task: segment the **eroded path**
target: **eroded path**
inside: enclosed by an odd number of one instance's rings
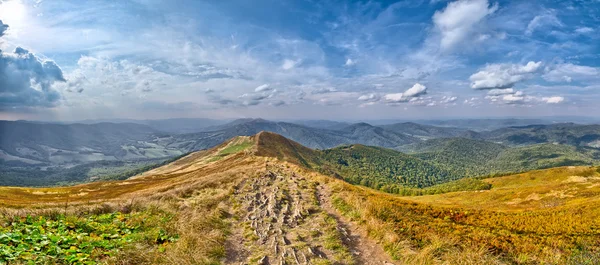
[[[322,209],[337,220],[338,224],[338,228],[342,234],[344,243],[349,247],[355,257],[357,264],[376,265],[391,265],[395,264],[381,246],[367,236],[365,232],[352,222],[346,217],[338,213],[333,207],[331,200],[331,192],[325,185],[319,185],[317,189],[318,198]]]
[[[233,225],[232,233],[229,237],[225,247],[227,255],[225,264],[379,264],[392,264],[382,248],[374,242],[364,237],[354,225],[335,211],[331,204],[329,191],[325,187],[289,171],[276,172],[268,171],[260,176],[249,178],[238,185],[234,191],[232,212],[237,218]]]

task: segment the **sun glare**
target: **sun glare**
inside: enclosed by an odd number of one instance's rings
[[[0,2],[0,20],[14,28],[15,28],[23,23],[26,16],[26,12],[27,10],[24,4],[19,0],[8,0],[10,1]]]

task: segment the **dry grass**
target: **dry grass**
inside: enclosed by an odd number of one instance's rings
[[[420,197],[400,197],[352,185],[317,173],[303,166],[309,162],[310,152],[291,143],[272,149],[269,143],[247,138],[233,144],[227,143],[212,150],[199,152],[134,179],[124,181],[102,182],[69,187],[36,189],[1,187],[0,194],[0,213],[5,217],[33,215],[85,215],[115,212],[159,211],[176,216],[167,224],[169,232],[179,235],[179,240],[165,246],[164,253],[143,242],[124,248],[117,257],[101,261],[110,264],[221,264],[227,255],[226,242],[242,222],[240,218],[246,214],[240,194],[236,194],[246,181],[258,178],[266,172],[279,170],[281,174],[299,174],[306,181],[281,182],[282,201],[289,201],[296,187],[300,192],[304,208],[318,207],[314,197],[315,184],[326,185],[332,191],[335,208],[365,230],[369,236],[381,244],[389,254],[403,264],[592,264],[600,258],[600,213],[598,173],[588,168],[560,168],[486,180],[495,187],[489,192],[462,192]],[[331,219],[316,210],[312,220],[304,224],[322,226],[321,234],[290,230],[290,239],[296,242],[294,247],[299,249],[308,244],[321,244],[324,251],[334,257],[337,249],[345,249],[340,244]],[[352,260],[345,251],[339,251],[338,263]],[[244,146],[251,139],[261,144],[259,150]],[[291,159],[295,164],[283,162],[265,155]],[[314,258],[313,264],[331,264],[325,259],[321,260]],[[269,253],[253,253],[259,258]],[[516,197],[523,200],[511,204]],[[534,192],[540,199],[532,200]],[[250,149],[261,154],[257,157]]]
[[[407,199],[418,202],[426,203],[438,206],[443,205],[453,207],[457,206],[478,209],[502,211],[528,211],[553,208],[571,208],[600,203],[600,175],[594,167],[563,167],[550,169],[533,171],[525,173],[482,180],[493,185],[491,190],[479,191],[456,192],[443,194],[415,197],[407,197]]]

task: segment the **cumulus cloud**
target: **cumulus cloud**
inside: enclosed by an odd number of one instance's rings
[[[4,36],[5,32],[7,31],[9,27],[8,25],[3,23],[1,19],[0,22],[0,37]]]
[[[396,103],[407,102],[414,98],[418,97],[427,93],[427,89],[426,86],[417,83],[402,93],[395,93],[387,94],[384,96],[384,100],[389,103]]]
[[[436,27],[441,32],[441,37],[440,46],[442,50],[451,50],[460,43],[471,36],[475,30],[476,25],[482,21],[487,16],[494,13],[498,8],[497,4],[490,6],[488,0],[460,0],[449,3],[445,9],[441,11],[436,11],[433,17],[433,21]]]
[[[510,88],[519,82],[532,78],[534,73],[538,72],[541,68],[543,62],[537,62],[529,61],[526,65],[510,64],[492,64],[488,65],[478,72],[470,76],[471,86],[474,89],[480,90],[493,89],[499,89]]]
[[[415,85],[404,92],[404,96],[409,97],[416,97],[425,94],[427,89],[425,86],[418,83],[415,84]]]
[[[0,50],[0,108],[29,107],[52,107],[57,105],[61,96],[52,86],[58,82],[67,82],[60,67],[53,61],[41,59],[34,54],[23,48],[18,47],[11,53],[6,53]]]
[[[348,58],[345,63],[344,65],[347,66],[351,66],[355,64],[356,64],[356,62],[349,58]]]
[[[550,104],[556,104],[560,103],[564,101],[564,97],[558,96],[554,96],[550,97],[543,97],[542,100],[547,103]]]
[[[587,66],[577,65],[569,63],[564,63],[545,68],[547,72],[542,76],[545,80],[553,82],[570,82],[574,80],[584,81],[594,79],[600,79],[600,71],[598,68]]]
[[[269,91],[273,89],[269,84],[265,84],[261,85],[255,88],[255,92],[258,92]]]

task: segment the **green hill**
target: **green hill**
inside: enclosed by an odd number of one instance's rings
[[[578,147],[567,145],[545,143],[518,147],[510,147],[486,141],[460,138],[448,138],[444,139],[436,139],[409,146],[405,150],[412,151],[412,155],[453,173],[465,177],[470,177],[508,173],[563,166],[591,165],[596,163],[600,150],[584,147]]]
[[[451,173],[434,165],[412,156],[408,155],[389,149],[359,145],[351,145],[325,150],[321,152],[321,159],[326,162],[332,169],[350,183],[358,184],[379,189],[385,185],[396,184],[409,187],[416,187],[421,188],[458,179],[460,176]]]

